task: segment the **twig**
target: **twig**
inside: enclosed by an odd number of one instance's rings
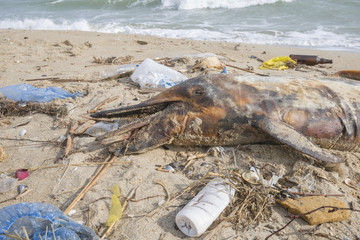
[[[27,240],[31,240],[30,239],[26,230],[25,226],[22,226],[23,231]]]
[[[14,233],[8,232],[10,231],[2,230],[6,233],[0,233],[0,236],[3,236],[1,235],[8,237],[12,239],[21,240],[27,240],[26,238],[22,238],[22,237]]]
[[[50,140],[35,140],[23,138],[18,138],[20,139],[14,138],[0,137],[0,140],[4,140],[17,141],[28,141],[32,142],[45,143],[60,144],[59,143],[58,141]]]
[[[55,187],[54,186],[53,194],[54,194],[60,184],[68,170],[70,163],[70,159],[68,159],[68,164],[67,162],[66,167],[61,177],[59,178],[57,183]]]
[[[68,134],[66,143],[66,147],[64,153],[64,157],[67,157],[69,154],[72,148],[72,138],[70,134]]]
[[[60,82],[97,82],[100,80],[93,80],[77,79],[70,79],[55,77],[48,77],[46,78],[42,78],[28,79],[24,80],[27,81],[43,81]]]
[[[324,194],[308,193],[303,193],[290,191],[286,191],[292,194],[303,196],[317,196],[332,197],[345,197],[345,195],[343,194]]]
[[[165,189],[167,197],[167,199],[165,203],[166,204],[169,202],[171,197],[169,191],[166,186],[165,184],[160,181],[156,181],[155,183],[160,185]]]
[[[254,71],[242,68],[232,65],[226,64],[226,66],[230,67],[244,71],[255,74],[261,76],[270,76],[267,74],[263,74],[254,72]]]
[[[138,199],[133,199],[129,201],[133,202],[138,202],[149,199],[159,197],[164,197],[164,195],[156,195],[152,196],[149,196],[144,198]]]
[[[334,212],[340,210],[347,210],[351,211],[360,212],[360,210],[355,209],[351,208],[342,208],[331,206],[322,206],[305,213],[292,216],[291,215],[291,220],[285,225],[265,238],[265,240],[269,239],[271,237],[276,234],[277,234],[288,226],[295,220],[306,215],[308,215],[319,210],[323,209],[330,208],[329,212]]]
[[[117,97],[119,96],[115,96],[115,97],[110,98],[103,101],[98,104],[94,109],[86,111],[88,112],[86,113],[93,113],[97,112],[100,108],[106,104],[111,102],[119,98]]]
[[[53,225],[52,223],[51,226],[54,240],[56,239],[55,232]]]
[[[17,200],[17,199],[22,197],[26,195],[30,192],[32,191],[32,189],[28,189],[28,190],[22,193],[20,193],[17,195],[11,198],[5,199],[7,200],[0,201],[0,204],[5,202],[13,200]]]
[[[130,163],[130,161],[112,161],[114,162],[110,162],[92,163],[87,163],[69,164],[61,164],[45,166],[41,166],[32,168],[29,168],[28,171],[34,171],[42,169],[52,168],[68,166],[81,166],[98,165],[116,164],[119,163]],[[13,172],[17,170],[18,169],[8,169],[10,170],[0,171],[0,173],[10,172]]]
[[[102,165],[95,174],[90,180],[89,182],[79,194],[68,207],[64,212],[67,215],[74,207],[80,200],[85,194],[87,192],[91,189],[91,188],[98,180],[107,169],[110,165],[111,164],[105,164],[107,165]],[[113,163],[117,157],[109,155],[105,160],[104,163]]]

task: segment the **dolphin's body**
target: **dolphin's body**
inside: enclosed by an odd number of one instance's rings
[[[138,120],[120,129],[102,136],[98,140],[105,144],[111,144],[115,152],[138,153],[166,144],[185,145],[219,146],[271,142],[279,142],[289,146],[307,155],[325,162],[338,163],[344,160],[334,155],[325,149],[332,149],[352,151],[359,151],[360,135],[359,131],[360,121],[360,84],[354,81],[297,79],[293,78],[253,77],[218,74],[197,77],[183,82],[137,105],[95,113],[91,117],[100,118],[137,118]]]

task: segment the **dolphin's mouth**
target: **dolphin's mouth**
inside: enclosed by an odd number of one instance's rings
[[[130,106],[117,109],[109,110],[104,111],[92,114],[91,117],[96,118],[102,118],[133,119],[137,119],[146,117],[162,111],[170,105],[176,102],[168,101],[170,102],[148,103],[144,102],[133,106]]]
[[[96,142],[97,141],[104,145],[109,145],[115,143],[124,141],[129,139],[133,136],[142,128],[150,124],[151,121],[168,107],[177,101],[170,101],[166,102],[145,102],[135,105],[112,110],[108,110],[92,114],[91,117],[96,118],[124,119],[134,120],[129,123],[121,127],[117,130],[108,133],[96,138]]]

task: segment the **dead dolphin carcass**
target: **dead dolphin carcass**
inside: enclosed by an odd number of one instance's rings
[[[140,153],[167,144],[183,145],[224,146],[269,142],[279,142],[316,159],[326,162],[339,163],[342,159],[326,150],[331,149],[354,151],[359,151],[360,136],[359,132],[360,120],[360,84],[352,81],[301,79],[295,78],[234,76],[230,75],[219,74],[213,75],[201,76],[188,80],[162,92],[158,95],[136,105],[96,113],[91,116],[97,118],[131,118],[136,120],[132,123],[98,138],[101,143],[112,145],[113,152],[122,153]]]

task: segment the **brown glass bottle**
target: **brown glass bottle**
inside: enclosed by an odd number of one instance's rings
[[[315,65],[319,64],[332,63],[332,61],[331,59],[319,58],[318,56],[312,55],[298,55],[292,54],[288,56],[299,64],[304,64],[312,66]]]

